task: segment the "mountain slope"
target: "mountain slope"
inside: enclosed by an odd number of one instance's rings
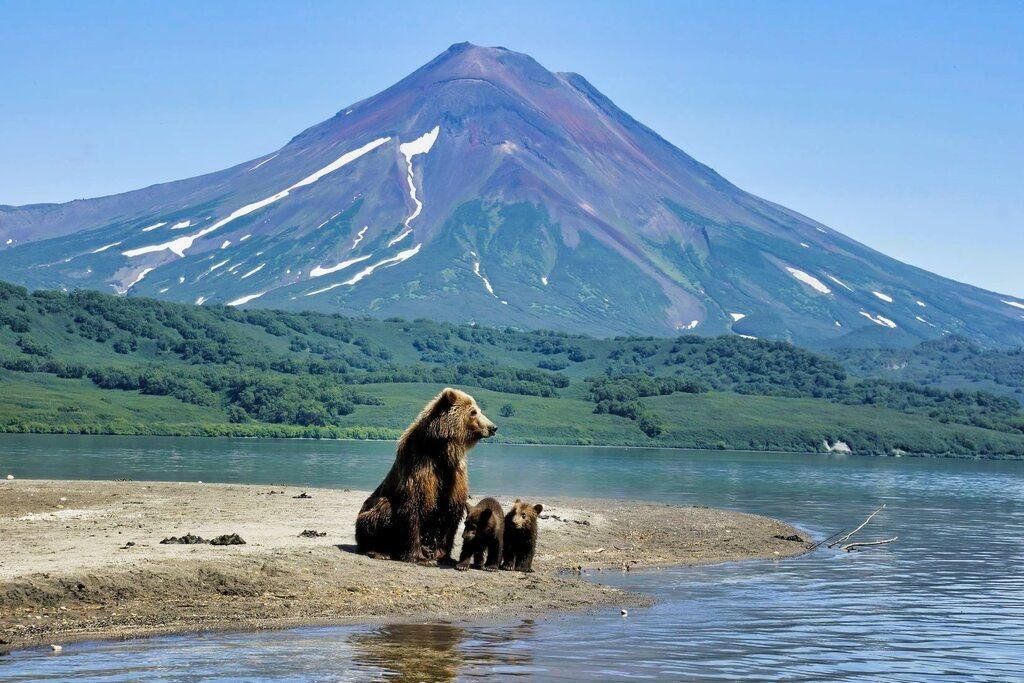
[[[997,345],[1024,343],[1024,302],[951,281],[895,261],[803,216],[743,192],[630,117],[578,75],[550,73],[526,54],[459,43],[388,89],[303,132],[274,153],[216,173],[104,198],[62,204],[0,208],[0,270],[6,278],[31,286],[96,289],[194,303],[214,302],[385,316],[397,315],[609,334],[693,331],[708,335],[729,332],[816,345],[901,346],[950,333]]]
[[[419,320],[353,318],[309,312],[245,310],[217,305],[197,306],[85,292],[29,291],[0,282],[0,431],[396,438],[428,398],[448,384],[470,390],[501,425],[498,439],[527,442],[819,451],[841,440],[858,453],[917,453],[1024,457],[1024,413],[1017,402],[982,392],[948,392],[909,384],[851,378],[837,362],[785,343],[690,335],[671,338],[627,337],[604,339],[546,331],[519,331]]]

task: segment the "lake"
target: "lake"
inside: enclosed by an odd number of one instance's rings
[[[484,444],[472,452],[470,470],[473,492],[552,496],[615,497],[732,508],[778,517],[821,537],[857,524],[880,503],[888,506],[858,538],[900,537],[895,544],[857,553],[822,550],[795,559],[627,573],[601,571],[594,579],[656,596],[658,604],[622,617],[615,606],[591,615],[569,615],[504,624],[445,624],[312,628],[253,634],[215,634],[67,645],[59,656],[41,650],[18,652],[0,659],[0,681],[76,680],[446,680],[523,676],[545,679],[852,680],[1024,680],[1024,463],[989,461],[598,448],[520,447]],[[314,441],[0,435],[0,476],[229,482],[372,488],[391,464],[392,444]]]

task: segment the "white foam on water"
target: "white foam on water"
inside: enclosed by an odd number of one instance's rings
[[[230,247],[231,242],[230,240],[224,240],[224,241],[221,245],[220,249],[226,249],[229,245]]]
[[[894,299],[890,296],[881,292],[876,291],[872,291],[872,294],[878,298],[888,303],[892,303]]]
[[[919,300],[918,299],[915,303],[919,306],[922,307],[926,307],[926,305],[923,301]]]
[[[246,234],[239,239],[239,242],[243,242],[251,238],[253,234]]]
[[[201,306],[207,299],[207,297],[203,296],[199,296],[195,301],[195,305],[199,305]]]
[[[541,279],[542,284],[546,286],[549,284],[548,278],[546,276],[542,276]]]
[[[208,273],[212,272],[228,263],[230,259],[226,259],[213,265],[208,269]]]

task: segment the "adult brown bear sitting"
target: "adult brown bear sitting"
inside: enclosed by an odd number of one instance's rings
[[[384,480],[364,503],[356,520],[356,543],[360,552],[376,557],[423,563],[438,561],[452,565],[451,550],[468,499],[468,478],[466,454],[480,439],[492,436],[498,429],[483,413],[469,394],[447,387],[428,404],[399,439],[395,461]]]

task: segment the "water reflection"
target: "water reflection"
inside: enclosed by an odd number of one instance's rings
[[[449,624],[393,624],[368,632],[357,632],[348,637],[348,643],[353,649],[353,664],[372,669],[380,669],[387,680],[406,682],[429,681],[454,681],[462,662],[459,645],[465,636],[464,628]]]
[[[530,672],[533,663],[531,651],[527,644],[536,636],[536,624],[531,620],[523,620],[509,626],[461,626],[448,623],[416,624],[392,624],[367,631],[357,631],[350,634],[345,643],[351,648],[353,668],[365,672],[374,671],[384,680],[406,682],[431,681],[449,681],[467,677],[481,671],[508,674]]]

